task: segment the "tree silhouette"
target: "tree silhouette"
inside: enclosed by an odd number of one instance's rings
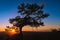
[[[52,29],[52,32],[57,32],[59,30],[55,29]]]
[[[12,24],[14,24],[12,25],[20,28],[20,33],[22,36],[22,28],[27,25],[30,25],[32,27],[37,27],[41,26],[39,25],[44,26],[44,22],[43,24],[42,19],[46,18],[50,15],[47,13],[45,13],[43,12],[44,4],[40,5],[36,4],[37,3],[33,4],[25,4],[23,3],[19,5],[18,8],[18,12],[20,15],[21,16],[17,16],[14,18],[9,19],[9,22]]]

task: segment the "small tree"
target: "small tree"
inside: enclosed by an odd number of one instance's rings
[[[52,32],[57,32],[59,30],[55,29],[52,29]]]
[[[18,6],[18,12],[20,15],[21,16],[17,16],[14,18],[9,19],[9,22],[12,24],[14,24],[12,25],[20,28],[20,33],[22,36],[22,28],[27,25],[30,25],[32,27],[37,27],[41,26],[39,25],[44,26],[44,22],[43,24],[42,19],[46,18],[50,15],[48,13],[44,13],[43,11],[44,5],[42,4],[43,5],[31,4],[23,4],[25,3],[21,4]]]

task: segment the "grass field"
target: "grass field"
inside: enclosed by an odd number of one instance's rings
[[[25,32],[27,31],[23,32],[23,40],[60,40],[60,31],[52,32]],[[0,40],[21,40],[19,36],[15,35],[10,37],[11,36],[9,36],[4,32],[0,32]]]

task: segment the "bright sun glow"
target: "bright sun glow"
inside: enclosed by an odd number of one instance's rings
[[[11,32],[15,32],[14,28],[13,30],[12,28]]]
[[[8,26],[5,30],[8,35],[12,35],[20,33],[19,32],[19,28],[17,27],[9,27],[8,29]]]
[[[10,35],[18,34],[17,33],[15,29],[9,29],[11,30],[7,33]]]

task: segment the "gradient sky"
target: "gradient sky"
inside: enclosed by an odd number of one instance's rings
[[[17,13],[18,9],[17,11],[17,6],[22,3],[35,3],[40,4],[41,3],[45,3],[44,12],[46,12],[50,14],[51,15],[47,18],[43,20],[46,26],[49,25],[51,27],[58,27],[56,26],[60,27],[60,0],[0,0],[0,27],[6,27],[7,25],[11,25],[8,20],[10,19],[8,18],[12,18],[18,15],[18,11]]]

